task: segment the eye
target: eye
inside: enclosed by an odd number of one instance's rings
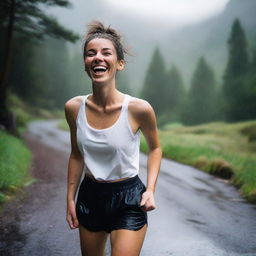
[[[91,50],[87,52],[86,55],[87,57],[91,57],[95,55],[95,52]]]
[[[91,57],[94,56],[94,53],[87,53],[86,55],[87,57]]]
[[[109,52],[104,52],[106,53],[102,53],[106,56],[108,56],[112,54]]]

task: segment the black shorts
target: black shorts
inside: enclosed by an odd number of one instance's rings
[[[122,181],[114,182],[98,182],[86,176],[85,177],[82,182],[79,189],[76,205],[76,211],[79,224],[91,231],[105,231],[109,233],[114,230],[121,229],[138,230],[147,224],[147,212],[143,211],[140,206],[141,197],[146,188],[138,176],[137,174],[135,177],[129,178]]]

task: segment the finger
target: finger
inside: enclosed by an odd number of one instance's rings
[[[66,219],[71,230],[72,228],[73,230],[73,223],[70,216],[68,216],[67,219]]]
[[[143,211],[150,211],[155,209],[156,207],[154,203],[150,203],[148,200],[146,203],[142,208]]]
[[[142,194],[142,199],[140,205],[140,206],[144,206],[146,204],[147,198],[143,195]]]
[[[143,211],[147,211],[148,206],[147,208],[147,202],[145,202],[141,207]]]
[[[73,223],[73,227],[76,228],[79,226],[79,223],[77,218],[75,217],[74,216]]]
[[[67,221],[69,225],[70,229],[75,229],[76,227],[76,223],[74,218],[72,217],[74,216],[68,215],[67,220]],[[78,221],[77,222],[78,224]]]
[[[72,220],[73,228],[77,228],[79,223],[78,222],[77,216],[75,211],[73,211],[72,210],[71,215]]]

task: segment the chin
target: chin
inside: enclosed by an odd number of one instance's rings
[[[105,85],[109,83],[109,81],[105,79],[90,79],[92,80],[92,84],[101,86]]]
[[[110,84],[113,79],[114,78],[107,77],[95,78],[91,77],[92,82],[93,84],[97,84],[101,85]]]

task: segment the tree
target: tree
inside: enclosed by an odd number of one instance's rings
[[[46,65],[41,70],[48,73],[45,76],[45,81],[44,85],[39,86],[42,87],[47,87],[49,93],[46,93],[44,98],[51,102],[51,105],[47,106],[48,103],[43,107],[48,108],[63,108],[63,105],[69,97],[69,93],[70,81],[68,73],[69,73],[69,59],[67,47],[66,43],[62,40],[50,39],[47,43],[40,55],[42,56],[36,56],[37,59],[43,58],[42,54],[45,54],[46,58],[44,64],[42,65]],[[42,102],[42,96],[38,97]],[[54,58],[51,57],[54,56]]]
[[[157,115],[162,114],[163,114],[164,110],[166,106],[163,97],[165,98],[166,84],[166,71],[165,67],[164,60],[158,48],[157,47],[154,51],[145,77],[144,85],[141,92],[141,97],[145,99],[151,103]]]
[[[224,74],[223,95],[226,103],[224,107],[227,121],[236,121],[246,119],[246,106],[247,102],[245,100],[245,79],[248,74],[249,66],[249,60],[247,50],[247,43],[245,34],[240,22],[237,18],[233,23],[230,36],[228,40],[229,54],[227,66]]]
[[[243,115],[244,119],[255,119],[256,117],[256,50],[255,48],[254,53],[252,63],[251,63],[248,74],[245,81],[245,93],[244,91],[245,96],[244,100],[246,104],[244,104],[244,111]]]
[[[47,6],[54,6],[69,7],[72,5],[66,0],[33,0],[35,1],[27,0],[7,0],[1,4],[0,15],[1,20],[0,22],[1,32],[5,33],[1,37],[4,41],[4,54],[2,62],[1,60],[2,65],[0,77],[0,125],[4,126],[8,130],[13,133],[17,134],[13,120],[13,115],[8,110],[6,101],[7,93],[7,88],[11,63],[12,47],[14,38],[24,39],[36,42],[43,40],[47,36],[52,36],[57,38],[61,38],[73,42],[79,37],[76,34],[60,25],[55,18],[44,14],[40,7],[44,5]]]
[[[12,64],[10,68],[10,76],[8,80],[8,90],[13,93],[14,93],[27,102],[28,102],[28,99],[36,99],[35,91],[39,85],[36,80],[37,71],[37,67],[34,60],[34,50],[35,46],[30,42],[28,42],[23,39],[13,41],[12,51],[12,55],[15,56],[12,60]],[[42,63],[43,59],[40,59],[40,63]],[[45,87],[40,88],[43,90]],[[42,74],[42,70],[41,72],[40,74]]]
[[[180,110],[183,103],[184,102],[185,94],[184,84],[180,73],[178,69],[175,65],[173,65],[170,70],[167,74],[167,83],[166,90],[167,88],[166,95],[166,111],[165,109],[167,121],[174,120],[178,121],[179,120]]]
[[[215,119],[216,115],[216,108],[219,108],[215,104],[216,99],[216,95],[215,80],[214,73],[203,57],[198,60],[197,66],[194,73],[192,78],[191,85],[186,102],[184,108],[182,116],[183,123],[191,125],[203,123],[211,121]]]

